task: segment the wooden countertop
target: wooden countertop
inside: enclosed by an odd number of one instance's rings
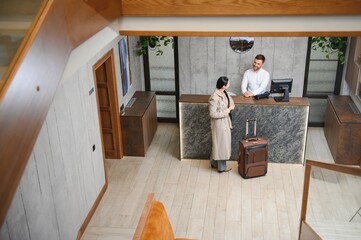
[[[134,103],[129,107],[129,102],[125,109],[124,108],[125,114],[122,116],[133,116],[138,117],[143,115],[147,109],[152,99],[155,95],[155,92],[149,91],[136,91],[132,97],[131,102],[133,98],[134,99]]]
[[[338,96],[330,95],[329,98],[332,104],[332,106],[334,110],[337,114],[338,120],[339,118],[340,123],[349,123],[360,124],[361,122],[361,115],[353,113],[350,104],[354,103],[350,96]]]
[[[233,100],[234,100],[235,104],[250,105],[274,105],[295,106],[309,106],[310,104],[308,98],[295,97],[291,97],[289,98],[289,102],[276,102],[272,97],[258,100],[256,100],[253,98],[248,98],[241,96],[232,96]],[[186,94],[182,94],[180,97],[179,102],[186,103],[208,103],[208,102],[210,95],[200,95]]]

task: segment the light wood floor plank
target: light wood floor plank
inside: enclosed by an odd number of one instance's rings
[[[157,131],[145,157],[131,157],[125,156],[122,160],[107,159],[107,170],[109,181],[108,188],[82,238],[84,240],[132,239],[136,227],[149,191],[155,193],[155,198],[163,202],[170,219],[176,237],[185,237],[209,240],[242,239],[297,239],[303,186],[304,166],[299,164],[270,163],[267,175],[263,177],[248,179],[243,179],[238,173],[236,160],[227,163],[232,168],[231,172],[219,174],[216,170],[211,168],[208,160],[187,159],[179,160],[179,128],[177,124],[167,123],[159,123]],[[344,220],[353,214],[361,204],[361,179],[314,168],[311,179],[309,205],[307,219],[311,221],[327,234],[331,234],[342,230],[338,229],[330,230],[338,224],[334,222],[328,223],[321,221],[333,218],[332,212]],[[305,158],[334,163],[324,136],[323,128],[308,128]],[[344,228],[352,238],[357,229],[357,223],[361,224],[361,217],[354,219],[356,227]],[[340,195],[348,196],[333,198]],[[336,210],[335,205],[340,206]]]

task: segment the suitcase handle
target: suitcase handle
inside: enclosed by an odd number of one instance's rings
[[[256,137],[256,132],[257,118],[253,118],[255,119],[247,119],[246,122],[246,137],[245,137],[247,140],[249,132],[248,126],[249,128],[249,122],[254,122],[254,137]]]

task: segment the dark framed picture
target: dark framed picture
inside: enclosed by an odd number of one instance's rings
[[[123,37],[118,43],[119,55],[120,61],[120,65],[122,84],[123,96],[125,96],[129,89],[132,83],[130,72],[129,58],[128,41],[127,37]]]

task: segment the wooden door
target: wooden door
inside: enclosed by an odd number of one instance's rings
[[[116,81],[114,67],[114,58],[113,49],[101,59],[93,66],[97,96],[98,108],[101,129],[103,148],[105,153],[105,157],[114,159],[117,158],[122,158],[123,153],[122,150],[121,134],[118,103]]]

